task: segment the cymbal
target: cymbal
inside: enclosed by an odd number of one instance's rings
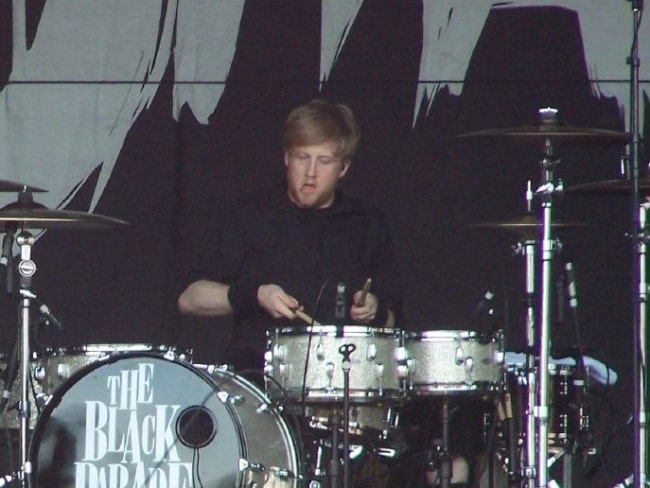
[[[48,191],[35,187],[29,186],[24,184],[11,181],[7,180],[0,180],[0,192],[20,192],[24,191],[39,192],[44,192]]]
[[[59,210],[53,210],[37,203],[22,204],[12,203],[0,209],[0,224],[4,224],[5,229],[9,224],[14,223],[19,228],[24,227],[36,229],[71,229],[104,228],[129,225],[127,222],[114,218],[98,214],[94,214],[75,211]]]
[[[592,182],[571,187],[565,188],[564,192],[569,194],[586,195],[617,196],[622,196],[629,195],[631,191],[631,182],[625,179],[608,180]],[[644,196],[650,196],[650,177],[643,177],[639,179],[639,192]]]
[[[604,145],[611,144],[625,144],[631,141],[631,136],[627,133],[609,130],[570,126],[559,123],[542,123],[534,125],[484,130],[462,134],[457,138],[502,137],[527,138],[540,139],[549,139],[564,144],[600,144]]]
[[[468,227],[473,228],[484,228],[502,230],[513,232],[525,236],[538,234],[543,228],[543,224],[537,216],[530,214],[525,214],[524,216],[504,221],[486,222],[473,224]],[[555,230],[565,230],[592,227],[595,225],[575,222],[552,222],[551,227]]]

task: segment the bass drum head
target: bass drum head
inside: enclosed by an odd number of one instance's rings
[[[36,424],[30,446],[30,460],[32,464],[32,486],[40,488],[121,487],[181,487],[208,486],[222,488],[240,486],[240,459],[245,458],[240,427],[230,405],[222,400],[212,380],[185,362],[166,358],[158,354],[133,353],[120,355],[93,363],[78,371],[54,393]]]
[[[300,456],[297,442],[293,431],[278,410],[257,386],[243,377],[235,374],[225,368],[208,365],[193,364],[196,368],[206,371],[214,380],[218,389],[228,394],[229,400],[242,428],[243,440],[249,463],[258,468],[244,474],[244,487],[294,488],[299,486]]]

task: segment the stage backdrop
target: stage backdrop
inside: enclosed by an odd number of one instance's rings
[[[632,110],[630,57],[635,36],[632,2],[621,0],[510,1],[422,0],[249,0],[65,0],[0,0],[0,178],[48,190],[33,197],[49,208],[93,212],[128,221],[130,226],[103,230],[64,228],[39,233],[31,252],[37,268],[31,290],[56,313],[64,330],[40,327],[37,341],[52,346],[129,343],[168,344],[193,349],[198,362],[216,363],[231,331],[229,320],[190,320],[176,316],[178,276],[195,256],[207,226],[218,225],[224,204],[244,193],[273,185],[283,177],[280,130],[288,109],[318,96],[351,105],[364,132],[359,153],[344,183],[345,190],[379,205],[387,213],[405,286],[405,330],[480,329],[475,310],[485,291],[493,291],[497,325],[504,329],[508,351],[522,350],[525,344],[525,282],[523,257],[515,251],[520,236],[495,227],[477,228],[471,224],[519,219],[525,214],[527,181],[535,189],[541,182],[542,139],[485,137],[466,141],[455,136],[473,131],[530,125],[541,107],[555,107],[567,125],[629,131]],[[629,197],[567,195],[553,200],[555,218],[585,224],[562,233],[558,263],[569,258],[576,268],[580,336],[590,355],[614,368],[620,381],[595,401],[600,468],[589,486],[611,486],[632,471],[633,356],[632,215]],[[566,187],[618,177],[626,145],[563,145],[553,148],[561,161],[554,172]],[[650,28],[643,22],[638,30],[640,70],[640,133],[647,136],[646,111],[650,72]],[[577,343],[576,325],[568,310],[555,303],[552,331],[554,355],[568,354]],[[3,293],[0,333],[7,352],[18,328],[16,302]],[[554,296],[564,296],[559,271],[553,280]],[[16,200],[16,193],[2,193],[2,206]],[[540,201],[533,201],[533,213],[541,217]]]

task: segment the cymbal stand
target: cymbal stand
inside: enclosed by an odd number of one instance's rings
[[[525,381],[527,398],[525,408],[525,464],[522,468],[522,474],[528,488],[534,488],[537,444],[535,432],[536,426],[534,411],[534,407],[536,403],[536,392],[537,384],[535,371],[535,310],[534,306],[535,292],[535,269],[537,240],[526,237],[516,246],[516,251],[524,256],[525,262],[526,306],[526,348]]]
[[[17,237],[16,241],[20,247],[20,261],[18,265],[18,270],[20,277],[20,308],[21,342],[21,371],[22,375],[21,396],[19,404],[20,426],[20,464],[21,468],[20,477],[22,486],[27,486],[27,478],[31,472],[31,467],[28,457],[28,441],[29,421],[31,417],[31,408],[29,399],[30,331],[30,307],[33,294],[29,291],[33,275],[36,271],[36,266],[31,257],[31,250],[35,240],[32,234],[23,229]]]
[[[634,476],[634,486],[638,488],[647,486],[647,439],[646,386],[646,368],[647,298],[645,260],[646,249],[645,223],[645,209],[640,205],[639,176],[641,137],[639,131],[639,70],[640,64],[638,35],[641,25],[643,2],[639,0],[631,1],[633,17],[633,38],[630,56],[627,61],[631,68],[630,105],[630,132],[633,139],[630,145],[630,154],[632,229],[632,237],[634,249],[633,264],[633,280],[634,319],[633,323],[634,375],[635,384],[634,399],[635,412],[634,417],[635,445]]]
[[[548,470],[549,398],[549,362],[551,347],[551,302],[552,280],[552,262],[555,249],[555,242],[552,236],[552,206],[554,194],[562,191],[562,183],[556,185],[553,180],[554,169],[560,161],[553,156],[553,149],[550,139],[546,138],[543,158],[541,162],[543,177],[542,185],[534,192],[542,201],[542,270],[541,309],[541,325],[539,333],[539,359],[538,370],[539,386],[535,411],[539,448],[537,454],[537,463],[536,468],[537,484],[538,488],[546,488],[548,481]],[[543,123],[555,122],[557,110],[549,108],[539,110]]]
[[[647,397],[647,340],[646,336],[648,287],[647,278],[647,243],[649,239],[647,224],[647,213],[650,206],[649,201],[639,205],[638,212],[639,233],[636,248],[636,259],[638,263],[638,295],[635,313],[636,317],[635,370],[636,387],[635,402],[636,413],[635,418],[635,444],[636,448],[635,461],[635,470],[634,474],[635,486],[640,487],[647,485],[647,444],[648,440],[647,425]]]

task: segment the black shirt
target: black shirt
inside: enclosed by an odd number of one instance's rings
[[[189,282],[199,279],[206,279],[234,285],[239,299],[230,301],[235,308],[232,348],[244,345],[258,350],[266,348],[266,329],[287,326],[299,327],[307,324],[298,320],[274,319],[257,304],[256,293],[259,285],[274,283],[296,298],[303,307],[305,312],[322,324],[354,324],[348,315],[354,292],[361,289],[367,278],[372,278],[372,293],[379,298],[381,311],[389,308],[395,311],[400,307],[400,291],[386,219],[378,209],[364,205],[361,201],[337,192],[333,205],[324,209],[305,209],[297,207],[288,197],[285,184],[273,191],[244,198],[218,218],[206,240],[206,249],[198,266],[191,274]],[[337,317],[337,288],[344,285],[345,317]],[[378,313],[378,320],[385,320],[385,314]],[[370,325],[382,326],[383,322]]]

